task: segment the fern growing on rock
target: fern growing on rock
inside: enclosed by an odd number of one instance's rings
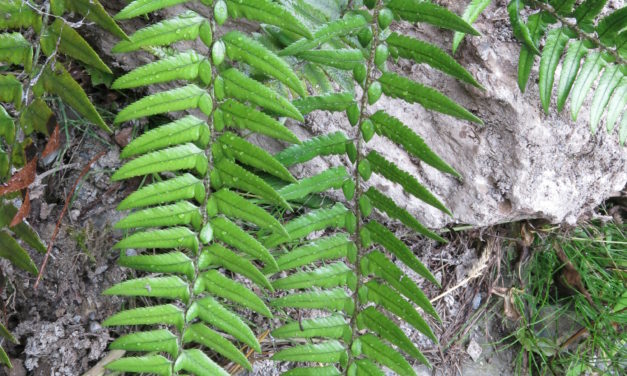
[[[562,112],[569,97],[571,118],[576,120],[586,98],[591,94],[590,115],[589,121],[593,134],[597,129],[604,114],[607,131],[611,132],[617,127],[621,144],[627,139],[627,49],[627,7],[613,10],[606,8],[607,0],[586,0],[577,5],[573,0],[528,1],[511,0],[507,6],[514,34],[522,42],[518,71],[518,84],[521,91],[525,91],[537,55],[540,55],[538,86],[543,109],[548,114],[556,84],[556,108]],[[470,22],[474,22],[479,14],[490,4],[491,0],[472,0],[463,17]],[[455,51],[463,36],[461,32],[455,36],[453,47]],[[521,15],[526,5],[530,14],[525,21]],[[558,68],[561,72],[557,81],[556,76]]]
[[[158,53],[162,57],[115,80],[113,88],[124,89],[167,83],[184,85],[143,97],[120,111],[115,120],[117,124],[153,115],[187,111],[187,115],[147,131],[123,149],[121,158],[132,158],[112,175],[114,182],[140,176],[146,184],[121,202],[118,209],[134,211],[114,226],[132,232],[114,246],[120,250],[119,262],[122,266],[150,273],[145,276],[122,282],[107,289],[104,294],[152,298],[149,305],[122,311],[108,318],[104,325],[142,325],[139,330],[122,336],[111,343],[110,348],[128,350],[130,356],[109,363],[106,368],[117,371],[158,374],[228,375],[213,353],[251,370],[251,365],[238,343],[260,353],[260,344],[253,330],[234,307],[239,307],[268,318],[274,315],[254,290],[274,291],[265,274],[277,271],[276,260],[257,238],[265,233],[287,242],[288,235],[284,227],[263,207],[269,205],[290,210],[287,200],[259,175],[266,174],[289,183],[296,181],[287,169],[269,153],[236,134],[232,130],[256,133],[292,143],[300,142],[276,117],[288,117],[302,122],[302,115],[290,100],[263,82],[254,79],[245,72],[252,70],[283,85],[297,95],[305,95],[305,89],[287,63],[254,39],[238,31],[231,31],[215,39],[217,29],[229,16],[276,26],[305,37],[312,36],[294,17],[278,4],[265,0],[202,0],[209,18],[192,11],[187,11],[139,30],[113,48],[115,52],[124,53],[144,49]],[[114,17],[124,19],[140,16],[185,1],[155,1],[135,0]],[[174,48],[174,42],[198,40],[211,50],[210,58],[195,50],[179,51]],[[136,255],[135,249],[145,250]]]
[[[29,188],[35,177],[38,158],[47,155],[38,155],[33,144],[34,133],[49,136],[56,124],[54,113],[46,101],[46,94],[58,97],[82,116],[103,129],[109,129],[82,88],[64,67],[65,59],[79,62],[87,68],[110,74],[110,70],[88,43],[75,29],[78,24],[67,22],[62,16],[72,10],[120,37],[126,36],[104,10],[98,1],[82,0],[67,2],[57,0],[43,1],[0,0],[0,129],[0,228],[0,257],[8,259],[15,266],[36,276],[39,271],[21,243],[26,244],[38,252],[45,253],[46,249],[38,235],[23,219],[28,214],[29,202]],[[0,337],[13,342],[17,342],[6,328],[0,323]],[[8,356],[0,345],[0,363],[11,366]],[[11,201],[18,197],[22,199],[22,208],[18,211]]]
[[[372,173],[399,186],[414,197],[450,215],[445,205],[413,176],[386,159],[368,144],[376,137],[386,138],[404,151],[443,172],[458,177],[458,173],[434,153],[412,129],[383,110],[374,111],[373,106],[383,94],[433,111],[481,124],[480,119],[437,90],[388,70],[390,56],[427,64],[470,85],[479,86],[472,76],[449,55],[430,43],[392,31],[390,25],[396,22],[416,22],[473,34],[477,33],[469,24],[445,8],[428,2],[399,0],[360,2],[348,2],[354,7],[327,13],[338,15],[313,33],[313,39],[299,38],[280,51],[279,55],[288,56],[324,67],[331,66],[352,72],[354,83],[362,89],[356,93],[330,93],[299,99],[294,103],[304,114],[315,110],[344,111],[355,132],[350,137],[341,132],[324,134],[288,148],[274,156],[286,167],[304,163],[318,156],[347,155],[351,163],[326,170],[278,190],[285,197],[296,198],[333,189],[342,189],[345,201],[310,211],[284,224],[289,238],[273,235],[266,238],[264,244],[269,248],[277,248],[277,265],[283,276],[271,282],[275,289],[290,292],[272,301],[271,306],[281,310],[323,310],[331,314],[304,319],[294,319],[271,332],[273,337],[295,341],[294,345],[276,352],[273,360],[296,362],[300,366],[289,371],[284,375],[383,375],[383,367],[401,375],[415,375],[408,358],[428,364],[427,360],[396,322],[398,318],[433,340],[438,341],[424,317],[428,314],[437,320],[438,316],[425,294],[399,265],[407,268],[437,285],[436,280],[405,243],[377,218],[375,210],[419,233],[439,241],[445,240],[421,224],[395,201],[369,183]],[[272,34],[278,41],[289,40],[287,33],[277,31]],[[302,4],[318,4],[314,0]]]

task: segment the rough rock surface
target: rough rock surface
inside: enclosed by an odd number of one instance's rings
[[[399,118],[424,138],[428,144],[463,176],[463,181],[444,175],[412,158],[382,138],[376,138],[368,144],[413,174],[442,199],[455,215],[453,219],[409,196],[399,187],[377,178],[371,181],[431,227],[440,227],[453,222],[482,226],[529,218],[543,218],[553,222],[573,223],[582,214],[625,187],[627,181],[626,152],[618,143],[616,134],[608,135],[604,130],[591,135],[588,124],[589,112],[584,107],[577,122],[571,121],[567,110],[559,115],[554,109],[546,116],[540,106],[537,85],[537,68],[532,74],[527,92],[523,94],[518,89],[516,79],[519,45],[513,38],[504,6],[497,1],[488,8],[476,23],[476,28],[483,33],[482,37],[465,38],[456,56],[484,87],[485,92],[460,83],[423,65],[416,65],[406,60],[401,60],[399,69],[403,74],[440,90],[482,118],[485,123],[483,127],[425,110],[420,105],[408,105],[403,102],[383,97],[377,105]],[[294,131],[304,138],[338,129],[351,130],[343,114],[316,113],[309,117],[304,127]],[[442,45],[449,51],[453,34],[427,27],[410,27],[401,31]],[[112,55],[113,64],[122,69],[129,69],[144,62],[149,56],[133,54]],[[317,160],[295,174],[302,175],[327,169],[329,161]],[[461,14],[464,3],[447,0],[440,2]],[[115,41],[105,36],[100,41],[105,53]],[[135,25],[125,23],[132,31]]]

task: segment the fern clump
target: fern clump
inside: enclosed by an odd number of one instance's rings
[[[57,0],[45,1],[0,0],[0,77],[0,180],[2,184],[0,196],[0,257],[10,260],[13,265],[34,275],[38,275],[38,269],[21,242],[44,254],[46,249],[38,235],[23,219],[28,214],[29,202],[29,187],[35,178],[38,156],[33,150],[34,134],[50,136],[56,124],[54,113],[47,103],[45,93],[56,96],[88,120],[105,130],[110,130],[82,88],[64,68],[66,60],[79,62],[88,69],[106,74],[113,73],[88,43],[75,29],[76,25],[68,22],[62,17],[70,11],[75,12],[122,38],[126,36],[97,1],[83,0],[68,2]],[[4,326],[0,323],[0,338],[16,343],[15,339]],[[0,363],[11,366],[6,352],[0,346]],[[21,190],[22,208],[18,211],[11,201],[17,197]]]
[[[120,156],[131,159],[112,175],[114,182],[140,176],[146,184],[122,201],[119,210],[134,210],[115,226],[130,233],[114,246],[120,250],[119,264],[149,275],[125,281],[106,290],[104,294],[150,298],[150,304],[120,312],[107,319],[105,325],[143,325],[139,330],[116,339],[109,347],[133,352],[129,356],[107,364],[108,370],[158,374],[228,375],[213,353],[251,370],[251,365],[240,344],[260,353],[261,347],[255,333],[237,309],[246,309],[268,318],[274,317],[272,312],[255,290],[270,292],[274,290],[266,275],[278,269],[275,258],[259,240],[259,235],[269,235],[286,242],[289,236],[282,224],[265,209],[269,206],[292,209],[285,197],[268,183],[266,175],[287,183],[297,182],[286,167],[267,152],[231,130],[243,130],[298,144],[299,139],[278,120],[277,115],[303,121],[302,113],[281,92],[245,73],[251,69],[285,86],[296,95],[305,95],[305,89],[289,65],[261,43],[236,30],[215,38],[217,28],[229,17],[261,22],[308,38],[312,35],[276,3],[265,0],[205,1],[209,18],[187,11],[139,30],[114,47],[115,52],[124,53],[141,49],[160,52],[161,58],[134,70],[116,80],[112,86],[118,89],[135,88],[154,84],[182,82],[181,86],[144,97],[121,110],[114,120],[117,124],[149,116],[184,111],[192,113],[147,131],[124,148]],[[137,0],[130,3],[114,18],[123,19],[140,16],[185,1],[153,1]],[[194,50],[178,51],[172,47],[175,42],[200,39],[211,51],[210,58]],[[128,249],[144,249],[140,254],[128,253]],[[243,276],[249,283],[239,282]]]
[[[624,143],[627,138],[627,41],[627,6],[612,11],[606,7],[607,0],[587,0],[579,3],[568,0],[533,1],[511,0],[507,6],[514,34],[522,42],[518,71],[518,84],[521,91],[525,91],[536,57],[540,55],[538,84],[543,110],[548,113],[553,97],[554,88],[556,84],[556,107],[561,113],[570,97],[570,112],[572,119],[576,120],[583,105],[591,92],[590,119],[591,132],[595,133],[604,115],[608,133],[618,128],[620,144]],[[480,13],[490,4],[491,0],[472,0],[463,17],[470,22],[474,22]],[[453,48],[457,48],[463,37],[461,32],[455,36]],[[521,14],[526,5],[530,14],[525,21]],[[560,73],[558,81],[555,75],[559,68]]]
[[[428,364],[427,360],[396,322],[397,317],[432,340],[438,341],[425,316],[439,319],[429,300],[418,286],[397,264],[402,264],[437,285],[436,280],[405,243],[378,219],[376,212],[384,214],[421,234],[439,241],[445,240],[424,226],[392,199],[368,183],[373,173],[401,187],[415,198],[450,214],[446,206],[414,177],[370,147],[377,137],[384,137],[404,151],[443,172],[460,178],[456,171],[432,151],[412,129],[383,110],[375,111],[372,106],[384,95],[475,123],[481,123],[480,119],[437,90],[388,70],[388,65],[401,58],[427,64],[470,85],[481,87],[472,76],[448,54],[430,43],[392,31],[391,25],[397,22],[419,22],[466,33],[478,34],[467,22],[441,6],[421,1],[379,1],[349,2],[350,8],[324,6],[315,1],[303,1],[300,7],[290,2],[291,10],[307,19],[324,19],[310,39],[295,37],[286,32],[267,28],[271,39],[277,45],[285,45],[278,55],[290,56],[320,72],[330,73],[329,67],[347,72],[353,85],[338,85],[349,89],[339,94],[321,89],[319,95],[297,100],[297,107],[307,113],[316,110],[343,111],[355,129],[353,137],[340,132],[322,135],[290,147],[274,156],[286,166],[294,166],[319,156],[346,155],[350,162],[347,166],[337,166],[282,188],[279,192],[292,199],[302,199],[311,194],[341,188],[345,200],[330,207],[323,207],[308,211],[283,225],[290,237],[268,236],[263,243],[268,247],[277,249],[278,270],[287,273],[271,282],[275,289],[290,292],[270,303],[275,309],[322,310],[330,314],[310,319],[292,319],[272,332],[272,337],[293,340],[295,344],[274,354],[273,360],[297,362],[300,367],[288,371],[285,375],[383,375],[384,367],[400,375],[415,375],[409,358]],[[312,236],[322,231],[326,235]]]

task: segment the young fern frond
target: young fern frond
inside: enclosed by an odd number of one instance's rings
[[[427,229],[391,198],[367,183],[373,173],[404,188],[413,197],[450,214],[446,206],[414,177],[389,161],[366,144],[376,135],[384,137],[408,153],[445,173],[460,177],[456,171],[433,152],[413,130],[382,110],[375,113],[371,108],[383,94],[445,114],[480,124],[480,119],[438,91],[395,73],[387,72],[389,54],[429,65],[468,84],[480,86],[473,77],[450,56],[437,47],[420,40],[390,32],[388,27],[396,20],[426,23],[455,30],[476,33],[466,22],[446,9],[425,1],[364,1],[368,9],[338,9],[336,18],[316,31],[312,40],[299,39],[281,51],[280,55],[291,55],[312,64],[345,68],[350,66],[331,61],[337,55],[341,63],[357,47],[362,55],[362,64],[352,64],[354,83],[362,87],[362,93],[351,98],[349,93],[325,94],[295,101],[297,107],[308,113],[315,110],[345,111],[350,123],[356,127],[354,140],[340,132],[319,136],[281,151],[274,156],[287,167],[304,163],[318,156],[347,155],[352,164],[348,170],[344,166],[330,169],[279,190],[287,198],[330,189],[342,189],[346,205],[337,202],[333,207],[309,211],[285,224],[290,240],[273,235],[267,237],[264,243],[268,248],[277,247],[284,253],[277,257],[278,269],[289,273],[271,282],[276,290],[290,290],[288,295],[274,299],[271,306],[284,309],[318,309],[332,312],[329,316],[289,322],[271,333],[278,338],[299,339],[301,343],[274,353],[273,360],[297,362],[301,367],[289,371],[284,375],[383,375],[383,366],[402,376],[415,374],[406,356],[427,364],[427,360],[391,317],[397,317],[433,340],[437,341],[422,312],[437,319],[437,314],[422,291],[397,264],[401,264],[434,283],[438,282],[401,239],[374,218],[373,208],[419,233],[440,241],[445,239]],[[332,232],[303,244],[298,241],[322,230]],[[314,7],[315,1],[304,1]]]
[[[620,143],[623,144],[627,138],[627,97],[625,93],[627,89],[627,7],[611,11],[603,12],[608,0],[586,0],[577,5],[569,0],[532,1],[510,0],[508,8],[511,21],[516,37],[523,43],[519,57],[518,82],[521,91],[525,91],[531,72],[536,60],[536,55],[540,55],[538,84],[543,110],[548,113],[553,97],[554,86],[557,80],[556,99],[556,109],[561,112],[564,108],[569,97],[572,120],[576,120],[584,102],[592,91],[589,121],[592,133],[596,132],[605,112],[605,123],[608,132],[612,132],[619,122],[618,131]],[[469,22],[473,22],[490,1],[473,0],[463,15]],[[532,12],[525,23],[520,14],[522,9],[527,4]],[[453,46],[455,50],[464,35],[457,33]],[[559,67],[560,73],[559,81],[555,78]],[[540,48],[542,39],[545,47]]]
[[[116,124],[144,117],[191,110],[197,115],[188,115],[148,131],[125,147],[120,156],[131,159],[113,174],[112,181],[141,176],[152,182],[128,196],[119,206],[120,210],[135,210],[116,224],[116,228],[134,230],[114,246],[121,250],[119,264],[150,275],[122,282],[107,289],[104,294],[156,298],[157,305],[130,309],[116,314],[106,320],[104,325],[161,325],[161,329],[147,329],[125,335],[115,340],[109,347],[142,354],[119,359],[107,365],[110,370],[138,373],[214,375],[229,375],[212,353],[250,370],[252,365],[238,343],[260,353],[261,347],[253,330],[238,311],[237,307],[271,318],[273,313],[247,283],[238,282],[243,277],[261,290],[275,291],[266,275],[279,269],[277,263],[257,234],[269,234],[282,242],[289,240],[289,231],[261,205],[265,203],[290,210],[288,199],[257,174],[262,172],[290,184],[298,184],[284,165],[269,153],[227,129],[241,129],[296,143],[299,139],[270,114],[277,114],[303,120],[302,115],[287,97],[242,72],[251,68],[286,85],[296,94],[304,95],[305,91],[296,75],[285,61],[258,42],[234,30],[214,40],[217,25],[221,25],[229,15],[260,21],[309,35],[278,5],[267,0],[202,2],[213,7],[212,18],[190,11],[139,30],[114,48],[118,53],[169,45],[178,41],[199,39],[211,49],[211,59],[195,51],[177,52],[136,69],[117,79],[113,85],[117,88],[132,88],[181,80],[185,85],[143,97],[117,113]],[[131,18],[183,2],[137,0],[129,4],[116,18]],[[138,255],[130,253],[127,249],[146,249]]]
[[[0,257],[8,259],[14,266],[34,275],[38,275],[38,269],[23,245],[45,254],[46,248],[37,234],[22,218],[29,213],[23,210],[29,207],[28,187],[35,177],[38,156],[28,155],[26,150],[32,142],[35,132],[48,137],[56,123],[53,111],[43,98],[45,93],[55,95],[85,118],[105,130],[110,130],[83,89],[65,69],[62,56],[78,61],[86,67],[108,74],[112,72],[85,39],[62,17],[69,11],[75,11],[120,37],[126,36],[104,10],[98,1],[80,0],[67,4],[63,1],[56,0],[48,2],[28,2],[20,0],[0,0],[0,62],[2,69],[0,76],[0,178],[3,188],[0,200]],[[18,343],[4,326],[0,324],[0,364],[11,367],[9,358],[1,346],[3,340]],[[22,207],[19,212],[10,201],[19,197],[23,199]],[[18,195],[19,190],[24,192],[23,198]],[[50,17],[50,11],[58,17]]]

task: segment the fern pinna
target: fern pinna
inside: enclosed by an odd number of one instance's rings
[[[391,26],[395,21],[424,23],[467,33],[477,33],[468,23],[446,9],[428,2],[403,0],[377,1],[354,2],[354,8],[337,11],[344,17],[333,19],[315,31],[313,39],[301,38],[286,46],[279,54],[293,56],[302,61],[352,71],[355,84],[361,87],[361,93],[349,101],[351,94],[337,93],[299,99],[297,103],[303,113],[315,110],[346,111],[349,122],[355,127],[354,139],[340,132],[322,135],[286,149],[275,156],[287,167],[306,162],[317,156],[346,154],[351,162],[348,168],[340,166],[283,188],[278,192],[293,191],[293,196],[341,188],[346,201],[330,207],[312,210],[284,225],[292,244],[276,235],[268,237],[264,244],[269,247],[278,247],[284,251],[277,259],[278,268],[287,275],[272,282],[276,290],[291,291],[270,304],[277,309],[297,310],[310,309],[330,311],[330,315],[291,321],[271,333],[274,338],[294,340],[294,346],[276,352],[272,359],[299,363],[302,367],[289,370],[285,375],[383,375],[384,367],[400,375],[414,375],[415,371],[406,356],[427,364],[427,360],[394,320],[400,319],[433,340],[437,340],[422,313],[439,318],[428,299],[418,286],[397,264],[401,264],[434,283],[438,282],[403,241],[377,219],[373,209],[432,239],[444,241],[441,237],[426,228],[396,202],[368,182],[373,173],[401,187],[414,197],[450,214],[449,210],[415,178],[367,145],[376,135],[390,140],[406,152],[443,172],[459,177],[455,170],[437,156],[413,130],[383,110],[374,112],[372,107],[382,95],[421,105],[428,109],[480,124],[480,119],[438,91],[386,69],[389,56],[425,63],[470,85],[480,86],[466,70],[444,51],[424,41],[393,32]],[[294,241],[330,228],[331,234],[291,247]],[[286,39],[278,32],[273,35],[278,43]],[[348,55],[353,64],[339,64]],[[316,1],[301,1],[315,8]]]
[[[607,0],[586,0],[577,5],[574,0],[527,1],[511,0],[508,5],[508,11],[515,36],[521,41],[522,45],[519,58],[518,83],[521,91],[525,91],[537,55],[540,55],[538,83],[541,103],[544,111],[548,113],[552,98],[558,67],[561,73],[557,84],[556,103],[558,111],[563,110],[569,97],[572,120],[576,120],[584,102],[590,92],[594,93],[590,106],[590,129],[594,133],[606,112],[605,122],[608,133],[618,127],[619,139],[622,145],[627,139],[627,31],[627,6],[613,10],[606,8]],[[491,0],[472,0],[463,17],[473,23],[484,8],[488,6]],[[524,22],[521,13],[525,5],[529,7],[531,13]],[[453,48],[456,49],[463,36],[462,32],[455,36]],[[544,46],[540,48],[540,43],[544,38]]]
[[[312,36],[298,21],[277,4],[266,0],[203,0],[209,18],[187,11],[139,30],[113,48],[116,53],[146,49],[162,57],[115,80],[113,88],[124,89],[176,81],[186,85],[144,97],[120,111],[115,120],[117,124],[152,115],[185,111],[193,113],[148,131],[125,147],[121,158],[133,158],[114,173],[112,180],[116,181],[141,176],[147,184],[123,200],[117,208],[134,211],[116,224],[116,228],[134,230],[114,247],[121,250],[119,264],[150,275],[122,282],[107,289],[104,294],[156,298],[149,305],[122,311],[108,318],[104,325],[151,325],[112,341],[110,348],[148,354],[132,355],[107,364],[109,370],[164,375],[183,373],[201,375],[229,375],[213,354],[249,369],[251,365],[238,342],[259,353],[261,349],[256,335],[236,309],[240,307],[269,318],[274,315],[249,284],[266,291],[274,290],[264,273],[277,270],[276,261],[256,235],[269,233],[283,240],[289,236],[281,224],[260,205],[271,205],[290,210],[288,202],[258,174],[267,174],[290,183],[296,180],[272,155],[227,129],[239,129],[298,144],[298,138],[277,120],[276,115],[303,121],[301,113],[280,93],[245,73],[250,70],[276,81],[301,96],[306,91],[286,62],[255,40],[237,31],[231,31],[215,39],[216,28],[230,16],[274,25],[306,37]],[[184,1],[137,0],[128,4],[115,18],[120,20],[143,15]],[[164,48],[177,42],[200,39],[211,51],[210,58],[195,50],[179,51]],[[128,249],[145,249],[138,255]]]
[[[0,257],[8,259],[13,265],[34,275],[38,274],[37,268],[21,242],[42,253],[47,252],[38,235],[23,219],[28,213],[29,186],[35,178],[38,156],[33,144],[34,133],[49,136],[56,123],[53,111],[47,103],[45,93],[59,98],[87,120],[106,130],[107,126],[82,88],[64,68],[65,58],[81,63],[87,70],[98,71],[104,74],[112,74],[110,70],[88,43],[75,29],[80,23],[69,23],[62,17],[70,11],[88,19],[121,38],[126,36],[97,1],[77,0],[70,3],[60,0],[44,1],[0,0],[0,184]],[[6,340],[17,343],[6,328],[0,323],[0,341]],[[8,357],[0,343],[0,363],[11,367]],[[18,210],[11,201],[18,197],[22,198],[22,209]]]

